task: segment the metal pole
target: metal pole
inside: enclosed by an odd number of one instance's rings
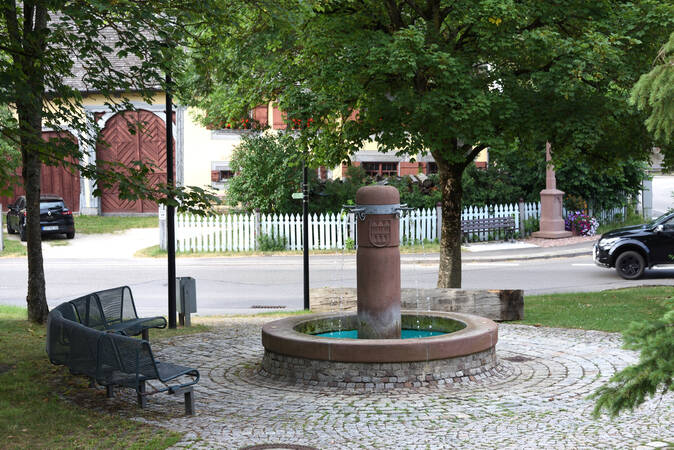
[[[308,190],[308,170],[306,164],[306,160],[303,163],[303,181],[302,185],[303,203],[303,270],[304,294],[304,310],[310,310],[309,284],[309,244],[308,240],[309,236],[308,203],[309,199]]]
[[[168,276],[168,318],[169,328],[174,329],[177,327],[176,320],[176,275],[175,252],[175,208],[171,205],[167,205],[167,215],[166,219],[167,225]],[[173,172],[174,161],[173,154],[173,139],[172,120],[173,116],[172,103],[172,99],[170,91],[171,77],[167,71],[166,78],[166,123],[167,167],[167,183],[170,188],[175,187]]]

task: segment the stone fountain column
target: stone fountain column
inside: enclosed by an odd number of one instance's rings
[[[565,223],[562,214],[562,201],[564,192],[556,188],[556,179],[554,169],[551,163],[551,146],[549,142],[546,143],[546,159],[547,163],[546,172],[546,188],[540,192],[541,204],[540,231],[532,233],[532,236],[538,238],[563,238],[572,236],[572,232],[565,230]]]
[[[357,253],[357,299],[358,333],[359,339],[399,339],[401,335],[401,285],[399,239],[399,218],[400,198],[398,190],[394,186],[364,186],[358,190],[356,196],[356,212],[360,219],[357,225],[358,246]]]

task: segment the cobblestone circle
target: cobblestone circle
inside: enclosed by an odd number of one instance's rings
[[[139,417],[139,409],[123,408],[140,420],[185,433],[185,438],[177,447],[206,448],[238,448],[257,445],[280,444],[321,448],[408,448],[412,449],[489,448],[573,449],[588,448],[634,448],[650,444],[652,448],[674,442],[674,395],[652,399],[637,410],[614,419],[591,417],[593,402],[585,398],[618,370],[637,361],[637,353],[621,349],[620,334],[500,324],[497,351],[499,366],[495,374],[458,383],[379,392],[350,391],[326,386],[296,385],[262,376],[258,373],[264,350],[260,341],[261,324],[269,318],[231,318],[210,332],[153,343],[158,359],[173,360],[199,369],[202,377],[195,390],[196,412],[195,416],[184,416],[181,399],[160,394],[150,397],[148,410]],[[133,405],[135,396],[129,390],[115,401]]]

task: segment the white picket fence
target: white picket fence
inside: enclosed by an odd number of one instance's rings
[[[284,238],[286,248],[292,250],[302,250],[302,215],[274,215],[232,214],[204,217],[181,214],[177,214],[175,223],[176,243],[176,252],[248,251],[259,248],[259,235],[273,236],[277,241]],[[340,249],[350,245],[357,246],[356,220],[353,214],[309,214],[309,249]],[[439,236],[438,223],[438,208],[409,211],[400,220],[400,237],[403,244],[419,243],[437,240]],[[520,231],[520,215],[525,219],[540,216],[540,203],[516,203],[515,204],[480,207],[466,207],[462,213],[463,220],[491,217],[515,217],[516,233]],[[467,236],[469,242],[484,241],[500,237],[486,232]],[[162,248],[166,247],[165,239],[161,239]]]

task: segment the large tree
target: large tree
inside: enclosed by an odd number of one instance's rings
[[[27,302],[29,319],[39,323],[44,321],[48,312],[45,291],[39,212],[40,174],[42,164],[63,166],[97,182],[96,194],[102,188],[117,184],[124,198],[151,198],[164,203],[203,206],[210,198],[201,190],[176,189],[165,184],[149,187],[145,181],[153,166],[139,162],[132,167],[110,164],[105,166],[88,163],[80,148],[96,148],[98,132],[82,110],[83,94],[71,86],[74,79],[86,86],[86,90],[104,95],[111,110],[124,110],[133,108],[124,95],[131,91],[140,93],[149,102],[158,90],[164,89],[165,71],[174,67],[185,36],[186,23],[197,24],[200,16],[191,2],[172,2],[121,0],[113,2],[90,0],[59,1],[49,0],[1,0],[0,5],[0,106],[8,107],[14,112],[14,119],[0,122],[3,139],[14,144],[21,152],[21,173],[27,200],[26,230],[27,234],[28,274]],[[45,142],[42,138],[43,129],[55,131],[61,138]],[[219,14],[220,6],[199,2],[212,16]],[[0,186],[12,183],[11,174],[0,170]],[[142,132],[142,124],[129,124],[138,132]],[[79,147],[68,135],[75,134],[79,140]]]
[[[202,33],[214,41],[206,53],[195,55],[192,76],[183,83],[194,104],[203,108],[205,121],[236,119],[257,104],[275,101],[287,112],[288,121],[314,119],[313,126],[296,129],[313,158],[324,164],[337,164],[372,138],[382,150],[412,155],[428,150],[437,162],[442,193],[442,237],[438,287],[461,287],[460,243],[461,179],[464,171],[482,149],[507,146],[515,139],[541,150],[546,139],[553,142],[556,157],[562,162],[565,149],[579,150],[604,164],[625,153],[644,159],[651,145],[636,111],[627,107],[628,90],[645,63],[644,53],[672,20],[672,5],[652,0],[626,1],[565,0],[554,2],[503,0],[456,1],[436,0],[320,0],[287,2],[258,2],[256,8],[241,5],[232,8],[234,21],[209,25]]]

